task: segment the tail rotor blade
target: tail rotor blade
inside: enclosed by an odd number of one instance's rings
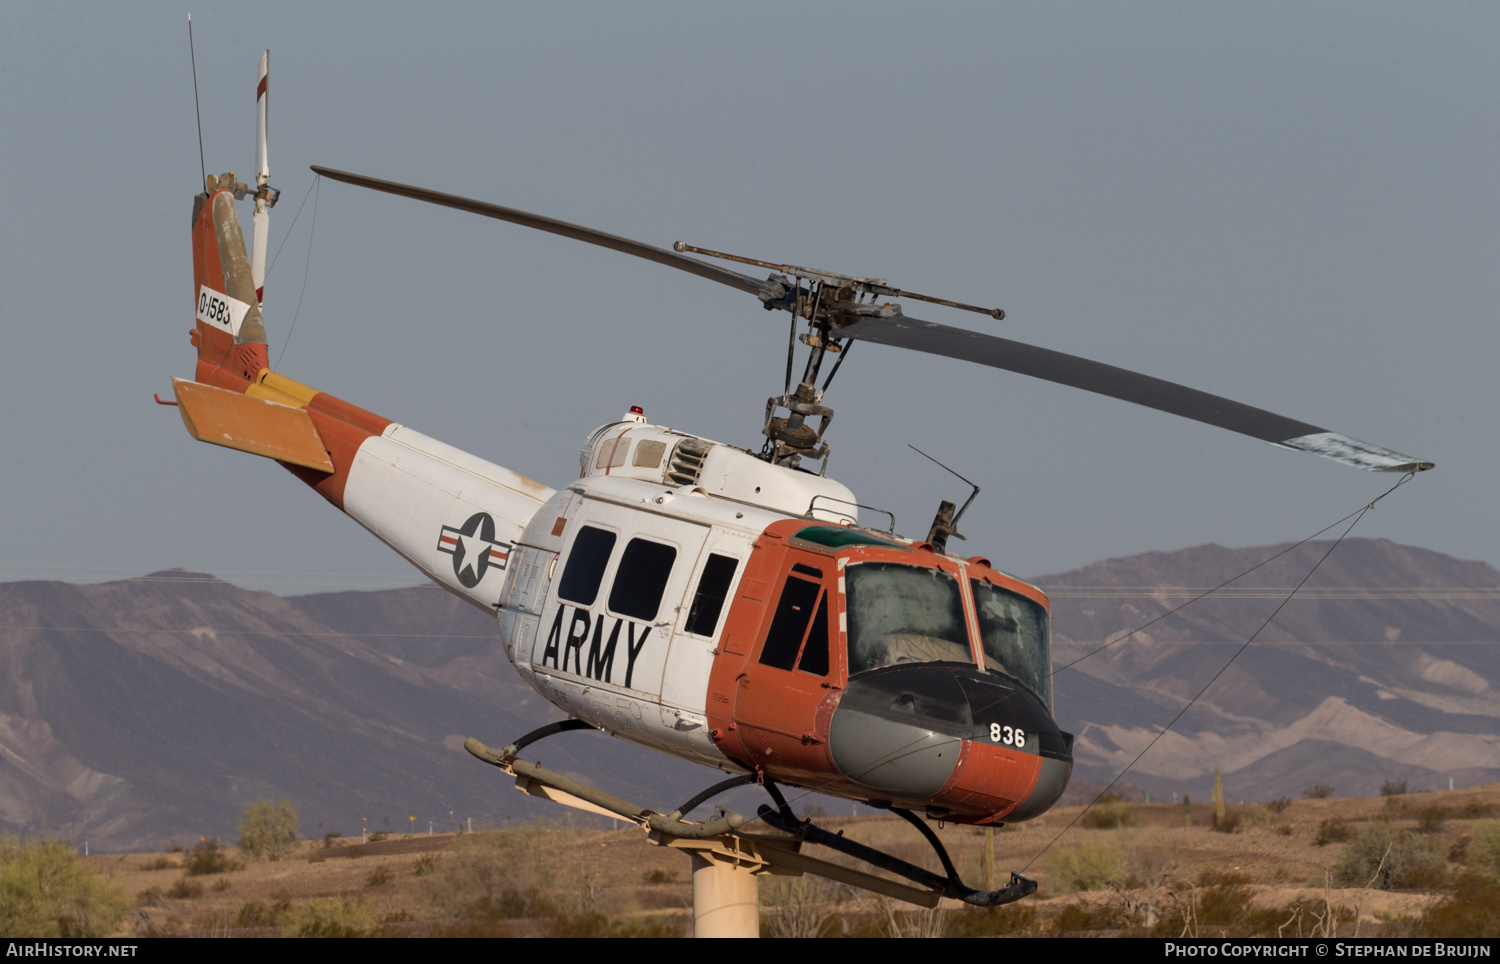
[[[257,91],[257,186],[262,187],[269,181],[269,175],[267,144],[268,112],[268,72],[269,50],[263,53],[259,65]]]
[[[263,302],[263,292],[269,229],[269,208],[266,189],[269,178],[267,142],[268,116],[268,69],[269,51],[265,51],[260,61],[258,74],[257,97],[257,193],[253,218],[253,233],[251,263],[252,278],[258,303]]]

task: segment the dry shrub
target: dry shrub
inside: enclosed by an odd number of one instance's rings
[[[415,875],[421,877],[430,875],[436,868],[438,860],[435,854],[428,853],[420,856],[416,859],[413,865]]]
[[[367,906],[361,898],[317,900],[289,908],[282,923],[282,935],[288,937],[360,937],[368,934],[373,922]]]
[[[1337,817],[1333,817],[1321,821],[1313,842],[1320,847],[1326,846],[1332,843],[1337,843],[1347,841],[1352,833],[1346,821]]]
[[[1198,886],[1176,897],[1177,913],[1164,915],[1153,932],[1154,937],[1172,937],[1277,936],[1279,928],[1288,916],[1285,910],[1252,907],[1249,878],[1231,873],[1220,874],[1209,872],[1201,876]]]
[[[1117,796],[1111,794],[1103,797],[1083,814],[1079,821],[1081,826],[1092,829],[1111,829],[1140,825],[1141,818],[1132,805]]]
[[[650,884],[672,883],[675,879],[675,874],[667,870],[660,868],[654,868],[642,874],[642,882]]]
[[[1331,785],[1323,784],[1315,784],[1306,788],[1302,792],[1303,799],[1325,799],[1331,797],[1335,790]]]
[[[516,936],[510,927],[502,921],[482,919],[473,919],[443,923],[429,927],[425,933],[426,937],[460,938],[511,938]]]
[[[1158,923],[1169,885],[1177,873],[1178,865],[1172,849],[1162,843],[1133,846],[1126,854],[1120,865],[1122,880],[1114,882],[1120,902],[1132,919],[1138,920],[1147,928],[1153,928]]]
[[[1277,814],[1281,814],[1290,808],[1293,802],[1290,797],[1282,796],[1266,803],[1265,807],[1270,813]]]
[[[1427,888],[1443,885],[1447,879],[1447,866],[1445,858],[1436,842],[1427,837],[1401,830],[1387,820],[1373,820],[1356,831],[1348,842],[1340,859],[1333,869],[1333,884],[1343,887],[1371,887],[1384,890]]]
[[[188,880],[185,876],[166,892],[166,896],[178,899],[194,899],[202,896],[204,889],[202,884],[196,881]]]
[[[1484,821],[1473,826],[1467,856],[1467,863],[1472,870],[1500,884],[1500,821]]]
[[[1115,840],[1096,840],[1065,847],[1055,847],[1048,851],[1044,861],[1053,890],[1059,894],[1104,889],[1112,879],[1118,878],[1124,851],[1122,845]]]
[[[552,898],[531,886],[523,891],[507,889],[497,894],[481,896],[467,907],[466,916],[475,920],[493,920],[553,917],[565,912]]]
[[[1396,797],[1404,795],[1408,792],[1408,784],[1405,778],[1398,781],[1392,780],[1383,781],[1379,794],[1383,797]]]
[[[144,864],[141,869],[147,871],[151,871],[179,868],[183,865],[180,860],[163,855]]]
[[[238,869],[238,865],[230,859],[217,838],[200,838],[199,842],[187,855],[185,864],[187,876],[200,876],[227,872]]]
[[[691,936],[681,919],[659,917],[637,917],[617,919],[602,913],[562,915],[552,921],[547,931],[547,937],[586,938],[675,938]]]
[[[1476,800],[1469,800],[1458,809],[1456,816],[1460,819],[1479,819],[1495,816],[1495,807],[1491,804]]]
[[[798,877],[768,876],[761,879],[759,890],[761,903],[766,908],[761,915],[761,936],[776,938],[807,938],[832,936],[847,929],[847,922],[841,914],[841,906],[849,897],[849,890],[842,885],[815,875],[806,875]]]
[[[1238,831],[1241,821],[1241,816],[1233,812],[1226,812],[1225,817],[1221,821],[1216,816],[1211,829],[1215,832],[1232,834]]]
[[[521,917],[549,917],[564,913],[590,913],[607,909],[598,906],[604,885],[577,847],[579,830],[563,822],[533,821],[509,830],[462,835],[431,873],[419,879],[419,891],[433,918],[488,920]],[[577,868],[576,877],[566,871]]]
[[[291,908],[291,901],[284,897],[280,899],[274,898],[268,902],[257,898],[249,900],[242,904],[236,914],[235,921],[237,926],[245,928],[262,927],[281,927]]]
[[[939,907],[900,909],[910,906],[885,898],[879,898],[878,901],[885,913],[885,919],[880,926],[882,936],[890,938],[909,939],[941,938],[947,936],[948,914]]]
[[[1050,936],[1071,936],[1100,931],[1116,931],[1126,929],[1130,923],[1123,908],[1113,905],[1107,905],[1090,908],[1071,903],[1065,907],[1052,921],[1046,933]]]
[[[405,910],[396,910],[380,916],[372,928],[361,936],[376,938],[408,938],[422,936],[436,936],[430,925],[417,925],[418,918]],[[489,934],[484,936],[498,936],[507,937],[512,936],[508,932],[503,934]]]
[[[1418,831],[1423,833],[1434,834],[1442,832],[1447,819],[1451,814],[1450,809],[1440,805],[1432,804],[1420,808],[1417,813]]]
[[[115,933],[132,903],[118,888],[91,870],[77,857],[71,844],[58,840],[32,840],[24,843],[13,837],[0,837],[0,933],[10,938],[74,938],[106,936]]]
[[[600,912],[574,914],[559,913],[549,922],[542,936],[572,938],[674,938],[691,936],[690,923],[679,918],[645,917],[615,918]],[[428,929],[424,936],[439,937],[503,938],[516,936],[503,918],[472,918],[466,920],[447,922]],[[377,937],[388,932],[376,930]]]
[[[257,859],[279,860],[294,848],[298,841],[298,814],[288,799],[275,800],[261,799],[246,805],[238,828],[240,835],[238,846],[242,853]]]
[[[1470,872],[1464,874],[1458,879],[1451,895],[1426,910],[1418,925],[1418,936],[1426,937],[1483,938],[1493,939],[1500,931],[1500,882],[1480,874]]]
[[[370,871],[366,879],[367,886],[373,887],[382,885],[388,883],[394,878],[394,874],[389,866],[385,864],[380,864]]]
[[[998,907],[982,908],[967,905],[949,917],[947,935],[953,937],[1032,936],[1041,934],[1043,927],[1041,916],[1033,906],[1022,902]]]

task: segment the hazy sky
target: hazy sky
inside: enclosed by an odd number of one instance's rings
[[[272,48],[271,165],[284,199],[275,211],[265,317],[274,360],[302,303],[282,372],[555,486],[575,477],[582,437],[635,403],[657,422],[755,449],[765,397],[780,391],[787,318],[730,289],[570,241],[325,181],[288,235],[317,163],[491,200],[668,246],[675,241],[891,280],[897,286],[1008,310],[1005,322],[908,302],[909,314],[1065,350],[1202,388],[1439,463],[1368,515],[1356,532],[1500,563],[1500,514],[1493,511],[1497,267],[1500,7],[1493,4],[721,4],[193,4],[207,169],[252,171],[255,62]],[[9,5],[0,50],[0,263],[6,343],[0,389],[7,425],[0,578],[106,579],[181,565],[278,592],[410,584],[415,572],[273,463],[190,441],[175,411],[150,400],[193,367],[189,218],[200,175],[184,5]],[[957,547],[1033,576],[1113,556],[1206,543],[1261,544],[1297,539],[1355,508],[1394,481],[1153,412],[988,369],[866,344],[834,382],[831,473],[920,536],[940,498],[962,500],[965,488],[906,448],[913,442],[984,486]]]

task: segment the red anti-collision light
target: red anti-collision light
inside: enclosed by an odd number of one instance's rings
[[[643,415],[644,411],[642,407],[638,406],[631,406],[629,410],[631,414]]]

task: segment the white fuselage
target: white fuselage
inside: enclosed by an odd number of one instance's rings
[[[711,623],[693,616],[693,604],[708,581],[726,613],[756,540],[768,525],[780,519],[801,517],[853,523],[857,512],[850,489],[830,479],[769,464],[746,452],[627,417],[593,432],[583,450],[581,477],[558,491],[395,424],[360,446],[344,492],[344,510],[439,584],[473,605],[497,616],[507,655],[530,686],[569,715],[640,744],[725,769],[740,770],[716,748],[707,731],[705,700],[724,613]]]

